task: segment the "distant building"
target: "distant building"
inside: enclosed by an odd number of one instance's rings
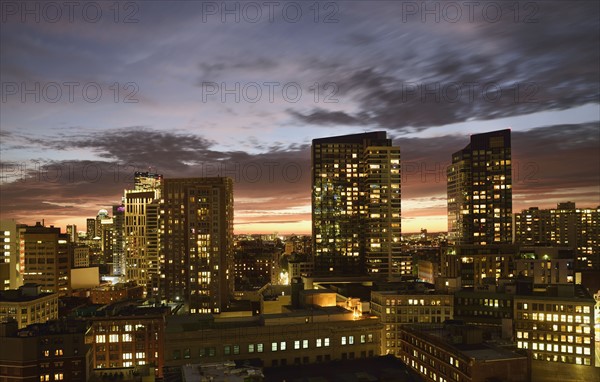
[[[125,275],[125,233],[125,206],[122,204],[113,206],[112,210],[113,216],[113,244],[112,248],[113,258],[112,260],[113,264],[113,275],[117,276],[121,276]]]
[[[90,348],[85,341],[85,327],[74,322],[52,321],[45,324],[34,324],[17,331],[17,322],[0,323],[0,379],[4,381],[62,381],[83,382],[87,381],[90,374],[89,365]]]
[[[520,382],[531,382],[531,371],[527,355],[518,353],[486,343],[482,340],[482,330],[475,327],[451,324],[422,324],[402,326],[400,333],[401,351],[400,358],[426,381],[439,382],[461,381],[466,382],[493,381]]]
[[[315,265],[315,274],[321,276],[351,276],[369,275],[387,278],[412,272],[411,259],[401,253],[401,181],[400,148],[392,145],[392,141],[383,131],[314,139],[312,143],[312,214],[313,254]]]
[[[54,293],[42,293],[39,286],[35,284],[27,284],[17,289],[0,291],[0,322],[7,322],[11,320],[15,321],[20,329],[32,324],[44,323],[49,320],[53,320],[58,319],[58,295]]]
[[[442,251],[441,262],[441,272],[443,277],[460,277],[462,286],[466,287],[470,287],[487,284],[496,284],[499,278],[509,278],[515,276],[515,267],[514,262],[519,253],[518,246],[506,244],[507,245],[461,245],[449,247],[444,251]]]
[[[446,294],[439,294],[424,290],[419,291],[415,290],[396,290],[392,291],[373,291],[371,295],[371,313],[380,318],[384,328],[382,335],[382,354],[391,354],[399,356],[401,353],[400,330],[403,325],[418,323],[443,323],[444,321],[453,319],[454,313],[454,300],[452,295]]]
[[[165,179],[163,184],[160,223],[161,255],[160,259],[161,271],[160,277],[162,298],[168,301],[184,301],[189,304],[190,313],[219,313],[227,308],[234,289],[233,238],[233,182],[231,178],[214,177],[210,178],[195,178]]]
[[[78,246],[71,246],[73,255],[72,264],[73,262],[72,268],[76,268],[89,267],[90,265],[90,250],[89,246],[83,245]]]
[[[506,244],[512,243],[512,192],[511,131],[507,129],[480,134],[471,135],[469,145],[452,155],[452,163],[448,168],[447,174],[448,218],[448,239],[451,244],[473,244],[477,245]]]
[[[61,296],[67,295],[70,287],[69,280],[69,276],[71,260],[70,258],[68,236],[60,233],[60,228],[49,227],[45,227],[38,223],[34,226],[28,226],[20,230],[20,257],[24,259],[24,268],[23,279],[24,283],[32,283],[40,285],[42,292],[46,292],[57,293]]]
[[[0,220],[0,238],[3,248],[0,252],[0,290],[15,289],[23,284],[22,274],[24,265],[19,248],[19,225],[13,220],[3,220]]]
[[[515,214],[515,242],[530,245],[570,247],[576,250],[575,263],[575,270],[581,270],[592,269],[596,270],[600,269],[600,206],[595,208],[576,208],[575,202],[558,203],[555,209],[541,209],[534,207],[527,209]]]
[[[142,299],[144,294],[144,287],[137,285],[133,282],[129,282],[127,283],[119,283],[115,285],[105,286],[100,286],[91,290],[89,294],[90,302],[94,304],[110,304],[125,300],[129,300]]]
[[[135,172],[135,189],[125,191],[123,199],[125,208],[124,215],[124,225],[125,265],[127,280],[135,282],[145,288],[145,292],[150,296],[154,295],[153,287],[158,281],[160,270],[158,240],[158,201],[161,195],[161,187],[163,179],[161,174]]]

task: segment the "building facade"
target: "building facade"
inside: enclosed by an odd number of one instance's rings
[[[85,342],[85,327],[56,320],[45,324],[37,324],[18,330],[15,322],[5,323],[0,324],[0,380],[8,382],[18,382],[63,381],[84,382],[88,380],[90,355],[89,347]]]
[[[15,289],[22,285],[23,283],[22,279],[23,265],[21,261],[19,249],[19,227],[14,220],[4,220],[0,220],[0,242],[3,246],[0,252],[0,290]]]
[[[393,145],[384,132],[367,133],[315,139],[312,143],[312,216],[313,254],[316,274],[333,276],[370,274],[376,276],[389,277],[411,272],[410,260],[402,255],[400,246],[401,226],[401,182],[400,149]]]
[[[118,309],[114,313],[90,318],[91,326],[86,335],[88,343],[92,346],[92,369],[109,369],[132,368],[147,365],[154,366],[158,377],[162,377],[164,355],[163,348],[165,323],[169,308],[159,308],[127,306],[114,308]]]
[[[384,332],[381,343],[382,347],[381,354],[391,354],[399,356],[401,353],[400,330],[403,325],[418,323],[443,323],[444,321],[453,319],[454,313],[454,301],[452,296],[448,294],[436,294],[394,291],[374,291],[371,295],[371,311],[375,316],[379,317],[384,327]]]
[[[595,301],[583,287],[570,285],[560,285],[550,287],[543,293],[514,296],[514,321],[515,339],[518,348],[530,350],[533,360],[590,366],[594,366],[595,361],[594,324],[594,309]]]
[[[162,175],[151,173],[135,172],[135,186],[134,190],[125,190],[123,201],[125,209],[124,218],[125,264],[127,280],[132,281],[144,287],[147,294],[152,295],[153,287],[156,283],[160,273],[160,268],[158,256],[158,241],[154,239],[158,234],[158,215],[156,206],[161,193]]]
[[[515,215],[515,242],[530,245],[541,245],[573,248],[576,252],[575,261],[575,270],[600,270],[600,207],[592,208],[577,208],[575,203],[571,202],[559,203],[555,209],[541,209],[534,207],[524,210]]]
[[[227,307],[234,289],[233,246],[233,182],[231,178],[215,177],[211,178],[195,178],[165,179],[163,185],[160,230],[161,249],[160,260],[161,269],[160,282],[161,297],[168,301],[184,301],[189,304],[190,313],[218,313]]]
[[[40,285],[42,292],[58,293],[61,296],[67,295],[70,288],[69,277],[71,261],[69,248],[68,235],[60,233],[60,228],[48,227],[44,227],[39,223],[34,226],[28,226],[20,230],[20,257],[24,259],[24,266],[23,279],[24,283],[31,283]]]
[[[211,316],[172,317],[172,321],[168,325],[165,347],[165,366],[174,367],[192,363],[206,363],[239,360],[261,359],[265,367],[320,363],[336,360],[374,357],[379,355],[381,327],[378,319],[354,319],[352,312],[335,307],[318,309],[292,312],[287,314],[269,314],[260,316],[234,319],[216,319]]]
[[[448,241],[453,244],[472,244],[483,245],[512,243],[512,191],[511,138],[510,130],[501,130],[487,133],[472,135],[468,146],[452,155],[452,162],[447,171],[448,221]]]
[[[18,328],[20,329],[32,324],[45,323],[50,320],[54,320],[58,319],[58,295],[54,293],[44,293],[40,292],[40,287],[34,284],[28,285],[20,286],[20,289],[0,291],[0,322],[6,322],[13,320],[18,324]]]
[[[531,371],[527,355],[514,352],[487,344],[483,342],[481,329],[468,326],[456,325],[426,324],[422,325],[409,325],[402,328],[400,336],[401,350],[400,358],[426,381],[437,382],[468,382],[491,381],[522,382],[531,381]]]

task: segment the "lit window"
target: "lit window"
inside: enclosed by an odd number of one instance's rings
[[[316,347],[322,347],[322,339],[320,338],[319,337],[316,341]]]
[[[294,349],[300,349],[300,342],[301,341],[298,340],[294,341]]]
[[[347,340],[346,336],[342,336],[341,341],[341,345],[345,345],[347,344]]]
[[[272,351],[275,352],[278,350],[278,343],[276,342],[272,342]]]
[[[307,340],[303,340],[303,349],[307,349],[309,346],[309,341]]]
[[[330,338],[325,338],[324,341],[324,346],[326,347],[330,346]]]
[[[106,341],[106,336],[104,335],[96,335],[96,343],[105,343]]]

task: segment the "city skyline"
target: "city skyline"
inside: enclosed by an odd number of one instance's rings
[[[272,21],[265,7],[259,20],[252,19],[252,9],[233,2],[231,13],[217,2],[214,10],[194,1],[167,7],[163,2],[121,4],[118,12],[107,4],[96,3],[103,15],[96,20],[76,9],[70,20],[65,9],[59,21],[43,11],[22,16],[19,3],[8,2],[3,11],[0,67],[2,79],[0,215],[28,224],[44,219],[48,225],[85,227],[85,219],[120,202],[124,190],[132,188],[134,171],[154,171],[170,178],[230,175],[234,178],[235,233],[310,233],[310,141],[323,137],[383,130],[402,151],[402,233],[447,230],[445,169],[451,162],[451,154],[468,144],[469,135],[510,128],[513,136],[513,213],[530,207],[551,208],[560,202],[572,201],[585,208],[600,205],[600,150],[597,64],[600,60],[596,42],[598,4],[591,2],[516,3],[503,6],[498,21],[477,7],[472,20],[465,8],[457,23],[445,7],[426,13],[385,1],[373,6],[358,2],[286,3],[276,10]],[[301,7],[302,18],[294,19],[291,5]],[[293,91],[303,89],[301,98]]]

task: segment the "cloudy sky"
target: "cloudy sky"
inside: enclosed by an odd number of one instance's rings
[[[470,134],[512,128],[514,211],[531,206],[550,207],[565,200],[589,207],[600,205],[599,3],[594,1],[488,2],[335,1],[249,2],[152,1],[148,2],[77,2],[72,5],[40,2],[2,2],[0,43],[1,97],[1,217],[31,223],[45,218],[46,224],[76,224],[84,230],[84,219],[119,202],[125,188],[130,188],[134,171],[152,170],[168,177],[230,175],[235,181],[235,233],[253,232],[310,233],[310,143],[313,138],[385,129],[402,151],[403,167],[402,202],[403,232],[414,232],[423,227],[435,232],[446,230],[445,169],[452,153],[467,145]]]

